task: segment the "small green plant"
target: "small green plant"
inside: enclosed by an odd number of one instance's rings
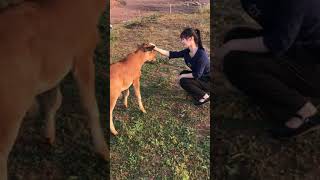
[[[130,95],[128,101],[129,108],[125,110],[121,107],[122,102],[118,100],[118,105],[114,111],[115,124],[119,129],[120,135],[116,137],[111,137],[111,155],[112,159],[111,170],[111,177],[122,177],[118,179],[209,179],[210,139],[209,135],[200,135],[197,129],[197,124],[204,124],[210,122],[209,103],[200,111],[192,104],[190,100],[186,100],[185,93],[177,84],[176,78],[180,71],[186,68],[184,62],[181,58],[169,60],[165,56],[157,55],[157,62],[145,64],[142,69],[141,86],[141,92],[142,100],[146,109],[147,113],[143,115],[139,110],[138,105],[134,96],[133,88],[130,89]],[[140,42],[155,42],[159,47],[168,46],[164,49],[174,50],[182,48],[179,39],[180,30],[184,28],[184,23],[191,24],[197,26],[201,25],[204,29],[204,43],[209,43],[209,38],[208,33],[209,25],[208,21],[199,21],[197,20],[208,16],[208,13],[202,14],[187,14],[153,15],[144,17],[137,20],[122,24],[113,29],[113,33],[117,34],[117,38],[112,42],[114,46],[112,50],[111,59],[116,59],[126,53],[132,52]],[[119,42],[126,45],[127,50],[115,48]],[[132,34],[132,30],[133,26],[135,34]],[[126,34],[126,36],[121,36],[121,34]]]

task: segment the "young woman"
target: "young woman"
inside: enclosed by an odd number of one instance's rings
[[[272,135],[279,138],[296,136],[316,128],[320,126],[320,119],[318,116],[318,110],[308,97],[320,97],[320,1],[316,0],[303,1],[299,0],[242,0],[243,7],[246,12],[261,25],[262,29],[255,29],[242,27],[233,29],[227,34],[223,45],[217,52],[217,57],[224,61],[223,66],[224,72],[232,84],[249,96],[269,114],[274,118],[281,121],[280,127],[271,130]]]
[[[169,51],[161,49],[157,47],[153,48],[161,54],[169,57],[169,59],[176,58],[184,58],[185,64],[192,70],[185,70],[180,73],[178,79],[182,88],[188,92],[195,100],[194,105],[201,105],[209,101],[210,97],[210,83],[211,85],[210,78],[210,64],[208,56],[203,47],[201,39],[200,32],[198,29],[187,28],[180,34],[181,41],[186,49],[179,51]],[[151,44],[155,46],[152,42]]]

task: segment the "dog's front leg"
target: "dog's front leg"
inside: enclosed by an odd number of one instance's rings
[[[116,88],[112,87],[111,89],[110,96],[110,128],[111,132],[113,135],[117,135],[118,133],[115,128],[114,126],[113,119],[113,110],[115,107],[117,100],[120,95],[121,91],[119,89],[119,92]]]
[[[77,82],[80,92],[82,104],[85,110],[89,117],[89,125],[95,148],[95,151],[102,156],[105,160],[109,160],[109,153],[104,137],[102,129],[100,125],[99,112],[96,100],[95,93],[95,76],[94,69],[95,69],[92,58],[77,59],[74,65],[73,74]]]
[[[144,113],[146,113],[146,111],[143,106],[141,98],[140,87],[140,78],[138,78],[134,80],[133,83],[135,93],[139,106],[140,110]]]

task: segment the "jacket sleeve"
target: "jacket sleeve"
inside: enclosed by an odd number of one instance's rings
[[[266,19],[267,24],[264,28],[263,35],[263,41],[265,45],[274,55],[278,56],[282,55],[287,52],[287,51],[293,44],[296,40],[301,28],[303,21],[304,15],[306,10],[305,6],[301,0],[281,0],[275,8],[273,12],[268,12],[268,20]]]
[[[187,49],[183,49],[185,50],[177,51],[169,51],[169,59],[176,58],[180,58],[184,57],[184,56],[187,52],[188,54]]]

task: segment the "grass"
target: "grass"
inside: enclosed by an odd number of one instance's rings
[[[44,143],[44,122],[41,117],[35,118],[26,118],[23,123],[17,140],[9,158],[9,175],[10,179],[26,180],[49,179],[84,180],[88,179],[97,180],[105,179],[109,176],[108,171],[109,165],[95,154],[92,145],[92,141],[87,124],[87,117],[83,113],[80,101],[78,89],[72,77],[69,74],[62,83],[61,88],[63,96],[63,100],[62,105],[56,116],[56,141],[54,146],[52,147]],[[110,17],[105,13],[102,18],[99,26],[103,41],[97,47],[95,56],[96,72],[96,95],[100,109],[101,123],[105,132],[107,132],[106,119],[108,119],[108,115],[107,111],[109,92],[108,88],[109,84],[107,76],[107,50],[106,45],[107,41],[105,41],[107,34],[106,32],[109,27],[105,19]]]
[[[139,109],[132,88],[128,101],[129,109],[124,109],[120,98],[114,111],[115,125],[120,135],[111,137],[111,179],[209,179],[209,156],[210,158],[209,145],[210,139],[209,134],[209,130],[204,130],[198,127],[201,125],[208,125],[210,121],[209,103],[202,107],[195,107],[190,100],[185,99],[186,95],[184,91],[177,85],[176,78],[179,72],[186,68],[182,59],[170,60],[159,55],[156,63],[150,64],[145,64],[142,69],[141,88],[142,100],[147,112],[146,114],[142,114]],[[180,42],[179,35],[183,28],[190,26],[202,29],[204,46],[209,47],[209,11],[203,13],[187,14],[173,14],[169,15],[157,14],[152,15],[133,20],[124,24],[115,24],[111,34],[111,63],[115,62],[123,58],[129,53],[136,49],[136,45],[145,42],[151,42],[156,43],[159,47],[170,50],[177,50],[182,49]]]
[[[318,150],[320,146],[319,141],[319,132],[312,133],[297,139],[293,139],[289,141],[276,141],[271,139],[265,132],[266,127],[257,126],[245,127],[240,128],[214,128],[214,144],[213,149],[214,167],[213,165],[214,178],[219,180],[228,179],[319,179],[319,166],[320,158]],[[214,73],[214,80],[215,102],[212,112],[214,122],[223,122],[233,120],[232,123],[237,125],[248,123],[248,125],[264,123],[257,107],[250,102],[248,98],[231,86],[222,73],[217,68]],[[241,8],[240,2],[236,0],[218,0],[215,4],[213,31],[214,36],[212,42],[214,49],[221,44],[224,35],[231,27],[242,25],[257,27],[253,20],[248,17]],[[222,62],[214,59],[215,66]]]

